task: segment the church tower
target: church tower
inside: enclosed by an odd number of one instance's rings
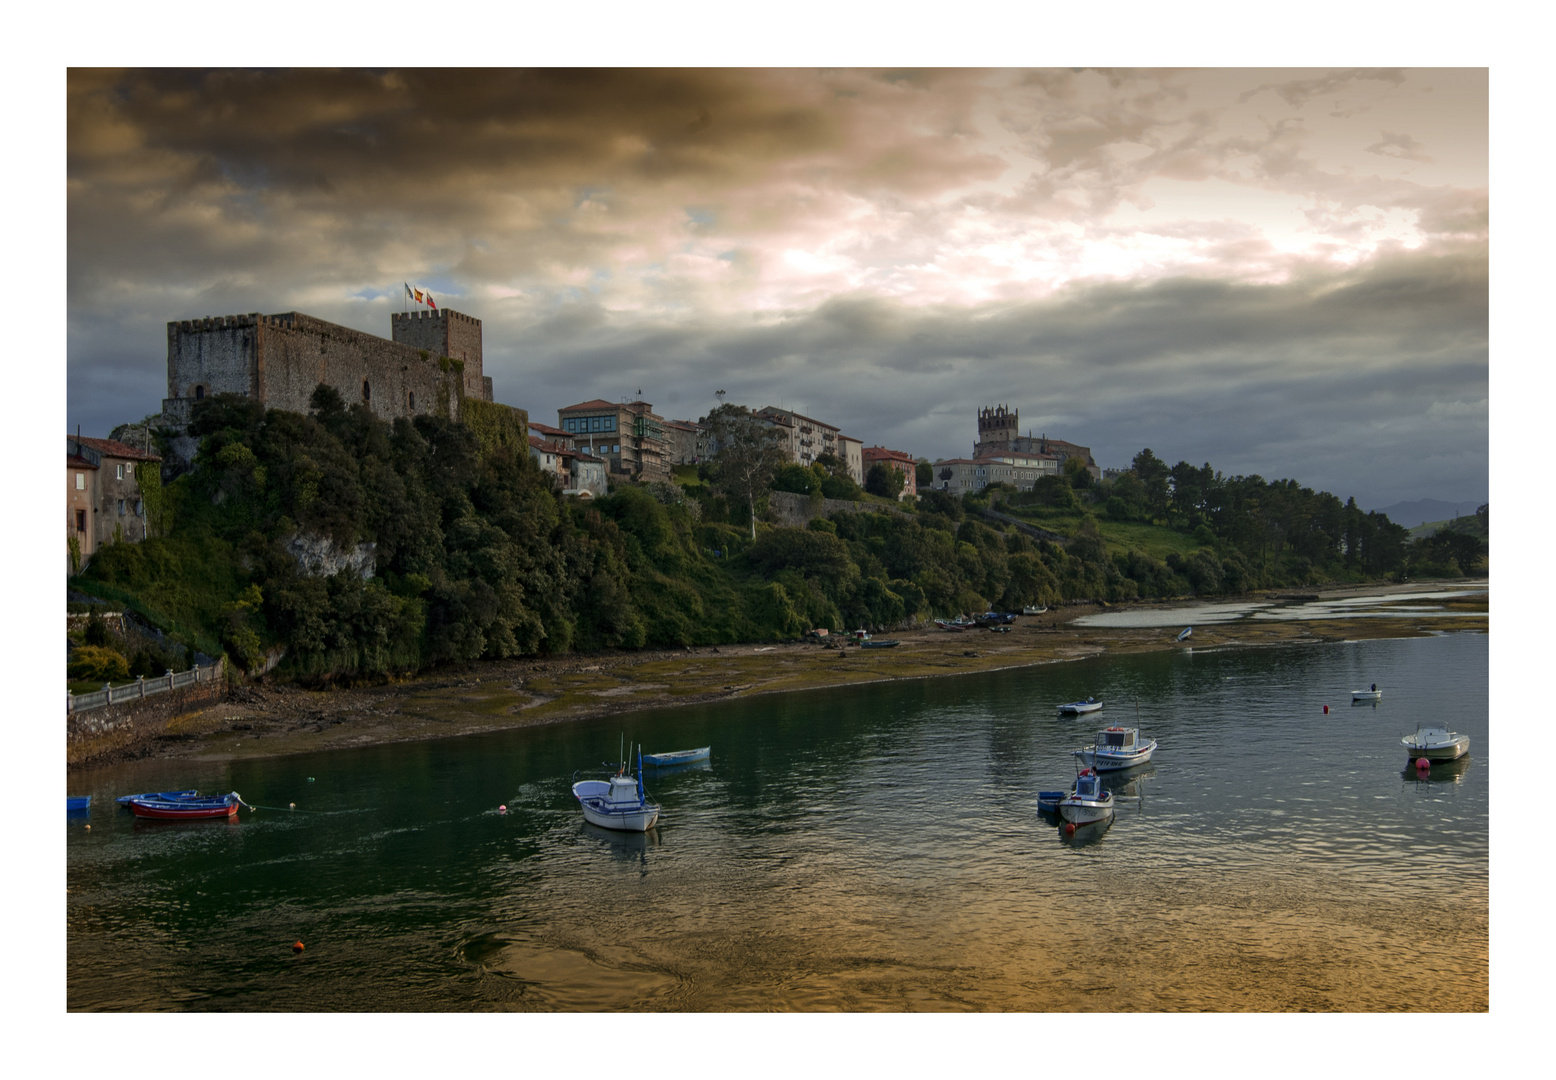
[[[990,452],[997,448],[1012,448],[1019,434],[1019,410],[1007,408],[1004,404],[988,408],[980,408],[978,414],[978,442],[974,454]]]

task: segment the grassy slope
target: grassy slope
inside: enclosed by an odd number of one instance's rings
[[[1186,555],[1202,546],[1188,533],[1161,526],[1138,522],[1117,522],[1098,515],[1097,520],[1099,531],[1111,554],[1138,550],[1158,560],[1164,560],[1171,551]],[[1079,511],[1020,508],[1005,512],[1038,526],[1068,536],[1075,534],[1084,515]]]

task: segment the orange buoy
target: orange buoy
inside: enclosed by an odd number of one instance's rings
[[[292,947],[292,951],[295,953],[300,953],[305,950],[303,944],[300,940],[295,942]]]
[[[1076,831],[1076,827],[1074,823],[1066,823],[1065,830],[1067,836],[1073,836]]]

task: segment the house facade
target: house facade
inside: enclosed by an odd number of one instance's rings
[[[863,441],[839,433],[836,442],[837,448],[836,455],[845,465],[849,476],[858,484],[862,485],[864,477],[863,452]]]
[[[957,495],[980,490],[992,483],[1007,483],[1022,491],[1030,491],[1040,477],[1058,475],[1058,460],[1052,456],[1030,455],[1015,455],[995,456],[991,455],[967,459],[947,459],[935,462],[932,467],[934,489]]]
[[[147,538],[148,530],[144,498],[135,471],[136,465],[161,465],[159,456],[114,440],[67,436],[67,539],[74,541],[80,569],[105,544],[120,541],[136,542]]]
[[[782,443],[790,462],[808,467],[824,454],[842,457],[838,452],[837,442],[841,434],[840,429],[822,421],[775,407],[769,406],[758,410],[755,415],[766,419],[783,435]]]
[[[663,425],[666,448],[665,453],[667,464],[674,465],[697,464],[709,455],[709,433],[704,426],[692,421],[665,420]]]
[[[865,448],[861,451],[862,465],[865,476],[877,464],[884,464],[897,470],[904,478],[904,486],[898,498],[903,500],[917,495],[916,472],[916,461],[907,453],[878,446]]]
[[[615,404],[596,399],[558,410],[560,428],[572,449],[603,460],[610,478],[636,478],[645,482],[668,479],[670,475],[666,452],[664,418],[654,413],[649,402],[638,401]]]

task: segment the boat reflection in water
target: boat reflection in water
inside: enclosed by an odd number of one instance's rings
[[[1116,799],[1142,800],[1146,786],[1144,782],[1156,774],[1155,764],[1148,764],[1130,769],[1127,773],[1115,773],[1103,777],[1103,784],[1112,792]]]
[[[585,822],[580,826],[584,837],[596,843],[599,850],[615,862],[639,864],[646,868],[646,859],[650,850],[658,848],[661,843],[657,828],[642,832],[632,832],[608,829]]]
[[[1114,820],[1114,815],[1110,814],[1102,820],[1073,826],[1073,831],[1069,825],[1061,825],[1057,830],[1060,843],[1073,848],[1080,848],[1099,842],[1108,831]]]
[[[1408,764],[1401,772],[1402,779],[1424,785],[1440,783],[1461,784],[1472,759],[1466,755],[1453,760],[1433,763],[1426,769],[1420,769],[1413,763]]]

